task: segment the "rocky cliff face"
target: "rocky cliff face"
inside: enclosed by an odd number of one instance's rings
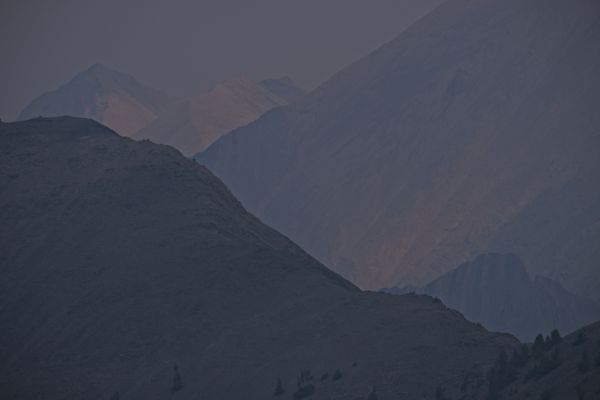
[[[599,254],[600,178],[600,135],[600,76],[597,72],[600,61],[600,12],[597,2],[588,0],[491,0],[482,1],[450,0],[391,42],[342,71],[294,106],[269,112],[256,122],[225,136],[197,158],[227,184],[246,207],[346,277],[365,289],[396,285],[423,285],[476,255],[490,251],[518,253],[534,274],[549,276],[574,292],[597,297],[600,292]]]
[[[72,118],[39,119],[0,125],[0,274],[0,385],[3,399],[111,398],[117,391],[122,399],[162,399],[173,396],[182,399],[262,399],[271,397],[279,377],[288,399],[294,394],[299,373],[309,368],[316,399],[365,397],[373,384],[382,398],[432,397],[440,384],[451,394],[458,394],[466,375],[485,381],[485,370],[501,349],[511,349],[517,342],[510,336],[490,333],[425,295],[396,296],[361,292],[246,211],[222,183],[207,170],[170,147],[123,138],[94,121]],[[471,398],[477,398],[479,388],[469,389]]]
[[[439,298],[448,306],[461,312],[470,321],[482,323],[488,330],[511,333],[526,342],[532,341],[538,333],[547,333],[554,329],[564,333],[570,333],[583,326],[600,319],[600,307],[592,301],[573,294],[564,289],[558,282],[542,277],[531,279],[524,265],[517,256],[510,254],[492,254],[480,255],[422,287],[412,287],[400,289],[385,289],[386,292],[399,294],[412,292],[424,294]]]
[[[173,101],[168,96],[161,92],[142,85],[131,76],[114,70],[100,64],[95,64],[55,90],[47,93],[33,100],[20,114],[18,119],[23,120],[41,116],[49,117],[58,116],[71,116],[91,118],[108,126],[123,135],[130,136],[156,118],[158,114],[166,110]]]

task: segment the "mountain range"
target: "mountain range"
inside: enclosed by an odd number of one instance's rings
[[[186,155],[192,155],[203,150],[221,136],[236,128],[248,124],[270,109],[298,100],[305,94],[289,77],[265,80],[257,83],[245,77],[229,79],[216,85],[208,91],[184,98],[170,96],[141,84],[133,77],[98,63],[80,73],[60,87],[33,100],[18,116],[18,121],[36,117],[71,116],[91,118],[113,129],[120,134],[138,139],[148,139],[158,143],[172,145]]]
[[[297,87],[290,78],[279,78],[256,83],[246,78],[237,78],[228,80],[217,85],[208,92],[181,101],[168,112],[164,113],[132,136],[136,139],[148,139],[154,142],[173,146],[189,156],[203,150],[220,137],[239,127],[254,121],[265,112],[275,107],[281,106],[302,96],[302,90]]]
[[[195,158],[220,177],[251,212],[298,243],[311,254],[362,288],[416,285],[421,286],[481,253],[494,252],[519,254],[533,275],[548,276],[572,291],[599,300],[600,216],[600,112],[600,8],[596,0],[449,0],[382,47],[334,75],[320,87],[293,105],[268,112],[256,121],[225,136]]]
[[[438,298],[451,308],[460,311],[468,320],[480,323],[488,330],[511,333],[524,342],[531,342],[537,334],[557,329],[563,333],[570,333],[581,327],[600,320],[600,307],[592,301],[568,292],[558,282],[542,277],[531,278],[521,260],[515,254],[498,254],[493,253],[480,255],[422,287],[412,287],[383,289],[386,293],[403,294],[413,292]]]
[[[132,77],[97,64],[31,103],[16,122],[0,124],[0,398],[12,399],[157,399],[429,400],[592,399],[600,394],[600,322],[590,323],[599,316],[600,158],[600,4],[595,0],[448,0],[398,37],[343,70],[307,95],[287,77],[256,82],[245,78],[232,78],[190,98],[174,98],[140,84]]]
[[[429,296],[411,295],[400,296],[363,292],[312,258],[299,247],[248,213],[213,173],[169,146],[127,139],[91,120],[63,117],[0,124],[0,246],[0,327],[0,384],[3,398],[160,399],[174,397],[182,399],[270,399],[279,380],[286,398],[301,398],[310,392],[311,399],[366,398],[374,384],[381,398],[432,398],[438,387],[453,395],[460,393],[466,376],[475,376],[480,384],[468,387],[469,398],[478,398],[485,385],[487,371],[502,350],[511,351],[519,342],[510,335],[490,333]]]
[[[98,63],[79,73],[69,81],[52,91],[46,93],[35,99],[19,113],[18,120],[24,120],[40,116],[52,117],[65,115],[92,118],[110,127],[125,136],[130,136],[152,121],[161,113],[170,108],[174,100],[162,92],[143,85],[130,75],[122,73]]]

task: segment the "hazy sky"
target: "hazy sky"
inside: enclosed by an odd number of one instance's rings
[[[290,74],[300,84],[310,89],[343,67],[389,40],[443,0],[141,0],[0,0],[0,117],[10,121],[34,97],[57,86],[97,61],[135,76],[143,83],[177,95],[191,94],[230,76],[243,74],[258,79]]]

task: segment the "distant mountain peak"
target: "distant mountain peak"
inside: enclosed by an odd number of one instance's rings
[[[112,68],[111,68],[104,64],[100,62],[96,62],[83,71],[81,72],[84,73],[101,73],[108,72],[117,73],[121,74],[121,73]]]
[[[501,253],[494,252],[490,253],[485,253],[477,255],[475,258],[460,265],[453,271],[458,271],[470,269],[482,269],[498,276],[498,274],[503,274],[509,271],[515,274],[520,274],[523,278],[530,279],[530,276],[523,262],[520,257],[513,253]]]
[[[207,92],[203,92],[184,100],[136,133],[134,137],[138,139],[148,139],[158,143],[168,144],[180,150],[183,154],[191,156],[205,149],[222,136],[257,119],[266,112],[275,107],[286,105],[294,99],[303,94],[300,90],[283,82],[275,80],[269,84],[257,83],[245,75],[240,75],[229,78],[215,85]]]
[[[100,63],[95,63],[74,75],[71,79],[60,86],[57,90],[64,89],[69,90],[72,86],[79,85],[88,85],[87,89],[91,91],[106,89],[109,88],[101,85],[118,85],[122,84],[126,85],[137,84],[136,80],[130,75],[119,71]]]
[[[122,135],[129,136],[136,132],[151,121],[155,119],[158,114],[170,106],[172,100],[166,94],[143,85],[130,75],[118,71],[100,63],[96,63],[77,74],[71,79],[57,88],[33,100],[20,114],[18,119],[23,120],[41,116],[51,117],[66,115],[80,117],[91,118],[110,127]]]
[[[525,341],[532,340],[537,333],[558,329],[565,334],[600,318],[600,307],[591,300],[576,295],[568,291],[558,282],[546,277],[537,276],[532,280],[523,262],[516,254],[484,253],[462,264],[422,287],[411,286],[403,288],[383,289],[384,292],[399,294],[413,292],[438,297],[447,305],[461,312],[469,320],[480,323],[488,329],[495,331],[508,332]]]
[[[257,82],[243,74],[226,79],[216,84],[211,88],[188,98],[176,100],[157,90],[143,86],[133,76],[119,71],[100,62],[96,62],[80,72],[56,89],[36,98],[20,113],[18,120],[25,120],[40,116],[51,117],[66,115],[93,119],[109,127],[122,135],[151,140],[176,147],[186,155],[191,156],[203,150],[221,136],[254,120],[270,109],[290,103],[304,95],[304,91],[296,86],[289,76]]]
[[[270,97],[272,98],[277,95],[254,81],[245,75],[241,75],[228,78],[216,84],[206,93],[201,93],[192,97],[192,100],[196,99],[197,100],[211,96],[233,96],[260,95],[264,97]],[[286,101],[282,99],[280,100],[274,100],[278,103],[282,104]]]
[[[306,95],[306,91],[302,88],[296,84],[296,82],[289,76],[285,75],[278,78],[266,79],[258,83],[272,92],[285,99],[287,102],[292,103],[298,100]]]
[[[600,94],[599,53],[600,31],[597,2],[586,0],[497,0],[443,2],[437,9],[388,43],[339,72],[301,100],[302,106],[287,108],[284,119],[272,112],[224,137],[197,158],[223,179],[248,209],[300,243],[308,251],[363,288],[374,289],[393,283],[422,285],[465,260],[465,256],[494,250],[519,253],[532,273],[557,278],[572,291],[600,298],[600,275],[596,256],[600,233],[593,223],[600,218],[600,191],[595,189],[600,178],[600,158],[592,149],[598,149]]]

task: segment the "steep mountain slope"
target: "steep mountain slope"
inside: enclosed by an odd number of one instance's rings
[[[246,78],[235,78],[223,82],[208,92],[183,101],[134,135],[135,139],[149,139],[157,143],[170,145],[191,156],[207,147],[220,137],[234,129],[252,122],[271,108],[287,104],[289,100],[296,98],[300,89],[295,88],[292,81],[284,79],[264,81],[258,84]]]
[[[402,294],[413,292],[440,298],[446,305],[461,312],[468,320],[480,323],[490,331],[509,332],[523,341],[530,341],[541,332],[549,332],[555,328],[564,333],[569,333],[583,326],[600,319],[600,308],[593,302],[568,292],[557,282],[541,277],[530,278],[524,265],[517,256],[510,254],[497,254],[493,253],[480,255],[422,287],[384,289],[388,293]]]
[[[158,113],[165,111],[173,101],[162,92],[143,86],[131,76],[114,70],[100,64],[95,64],[77,75],[71,80],[58,88],[35,99],[20,113],[18,119],[23,120],[41,116],[72,116],[92,118],[108,126],[123,135],[129,136],[136,132],[151,121],[155,119]]]
[[[502,349],[512,348],[517,341],[508,335],[492,334],[427,296],[364,293],[314,260],[291,242],[247,213],[221,182],[207,170],[170,147],[125,139],[93,121],[63,117],[0,125],[0,249],[0,385],[4,399],[111,398],[116,391],[122,399],[161,399],[172,396],[181,399],[263,399],[271,396],[279,376],[288,399],[296,389],[296,378],[302,369],[310,369],[316,389],[313,399],[365,397],[373,384],[383,398],[409,399],[419,395],[430,399],[438,385],[452,393],[457,393],[466,373],[484,378],[484,371]]]
[[[270,112],[255,122],[224,137],[197,158],[225,182],[247,208],[329,266],[363,288],[425,284],[464,261],[487,251],[518,253],[535,274],[550,276],[577,293],[600,296],[600,223],[600,112],[600,4],[592,0],[450,0],[386,45],[342,71],[295,105]]]
[[[506,387],[499,391],[500,395],[491,399],[529,399],[552,400],[572,399],[576,400],[597,399],[600,393],[600,323],[596,323],[577,331],[563,339],[559,344],[549,349],[539,357],[532,356],[526,364],[517,369],[513,382]]]

